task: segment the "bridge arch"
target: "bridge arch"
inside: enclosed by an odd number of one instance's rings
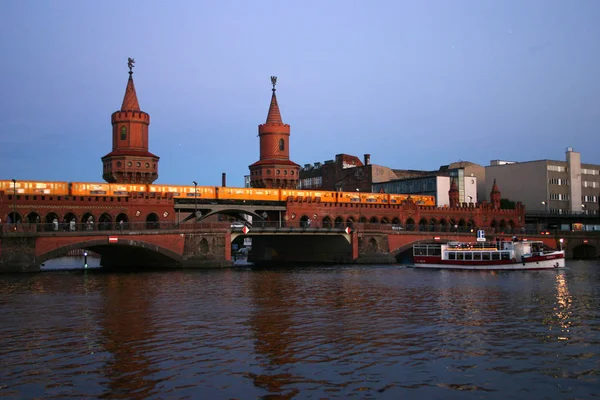
[[[592,245],[588,244],[581,244],[573,247],[572,254],[574,259],[586,259],[597,258],[598,254],[596,247]]]
[[[28,223],[32,224],[39,223],[40,223],[41,219],[41,217],[38,213],[34,212],[30,212],[27,216],[26,218]]]
[[[108,213],[104,213],[100,215],[98,222],[98,229],[101,230],[108,230],[112,229],[112,218]]]
[[[130,239],[120,239],[118,243],[108,245],[106,239],[97,239],[78,242],[59,247],[40,255],[36,257],[36,263],[41,264],[51,259],[66,255],[70,250],[84,249],[91,250],[101,255],[120,250],[124,247],[129,247],[136,250],[152,254],[154,259],[158,262],[165,260],[169,260],[176,263],[184,262],[182,256],[172,251],[161,246],[141,241]],[[157,254],[163,257],[156,257]]]
[[[22,218],[21,214],[13,212],[11,212],[8,214],[8,218],[6,220],[7,223],[18,223],[22,222]]]
[[[325,228],[329,228],[333,227],[333,223],[331,217],[329,216],[325,216],[322,220],[322,227]]]
[[[146,228],[149,229],[158,229],[159,227],[159,218],[157,214],[153,212],[152,212],[147,215],[146,220]]]
[[[431,218],[429,222],[429,231],[435,231],[438,224],[438,222],[435,218]]]

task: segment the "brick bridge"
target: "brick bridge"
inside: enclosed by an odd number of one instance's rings
[[[70,250],[85,249],[101,254],[101,265],[109,268],[130,267],[215,268],[232,266],[231,243],[241,237],[253,237],[253,246],[248,260],[279,263],[294,262],[330,263],[393,263],[408,255],[413,244],[454,241],[475,241],[474,233],[443,232],[395,231],[393,225],[356,224],[355,229],[348,231],[344,228],[303,227],[267,228],[251,228],[246,234],[239,228],[232,229],[229,224],[217,223],[183,225],[177,228],[104,231],[44,232],[24,229],[15,231],[5,230],[0,238],[0,272],[32,272],[40,270],[40,265],[50,259],[66,255]],[[530,240],[543,240],[549,247],[557,248],[561,237],[568,257],[589,258],[598,256],[597,250],[600,246],[600,232],[560,232],[563,236],[537,235],[524,236]],[[511,238],[509,234],[497,234],[502,237]]]

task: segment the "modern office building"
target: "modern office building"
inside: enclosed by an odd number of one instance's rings
[[[567,214],[580,213],[597,215],[599,211],[600,183],[600,166],[581,163],[581,154],[568,147],[565,161],[549,160],[543,160],[520,162],[492,160],[491,165],[486,167],[486,185],[489,191],[495,179],[502,190],[503,197],[513,201],[521,201],[528,211],[541,211],[558,214]]]
[[[477,190],[477,178],[473,176],[465,176],[462,168],[457,169],[446,170],[446,175],[434,175],[412,178],[398,179],[386,182],[374,183],[372,191],[379,192],[418,195],[428,195],[436,197],[436,205],[439,207],[450,205],[449,192],[452,180],[455,181],[459,194],[458,199],[459,203],[478,203]]]

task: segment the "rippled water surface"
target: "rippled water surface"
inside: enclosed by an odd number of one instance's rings
[[[323,398],[520,399],[587,399],[600,395],[600,262],[570,262],[566,270],[492,273],[424,270],[386,266],[315,267],[299,269],[188,271],[123,273],[83,272],[48,272],[32,275],[0,275],[0,398],[231,399]]]

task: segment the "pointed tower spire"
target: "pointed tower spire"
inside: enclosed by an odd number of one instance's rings
[[[121,109],[121,111],[140,111],[140,108],[135,89],[134,82],[132,76],[133,72],[132,69],[134,66],[135,60],[131,58],[128,58],[129,77]]]
[[[459,198],[459,192],[457,184],[455,178],[451,178],[451,182],[450,189],[448,193],[449,195],[449,199],[450,207],[458,207],[460,199]]]
[[[150,122],[150,115],[140,109],[132,77],[132,70],[134,62],[133,58],[128,58],[129,76],[126,90],[121,109],[113,113],[111,117],[112,128],[112,152],[102,157],[103,167],[103,178],[110,183],[142,183],[146,184],[154,182],[158,177],[158,167],[159,157],[149,152],[149,140],[148,129]]]
[[[280,112],[277,101],[276,94],[276,88],[275,88],[277,80],[277,76],[271,76],[271,82],[273,86],[272,91],[272,96],[268,114],[266,124],[273,123],[283,124]]]
[[[271,76],[272,90],[272,97],[266,122],[258,126],[258,131],[260,151],[260,160],[249,166],[250,172],[250,183],[252,187],[261,188],[274,188],[297,189],[299,182],[299,176],[300,166],[289,159],[290,139],[290,124],[283,124],[277,101],[275,91],[275,87],[277,80],[277,76]]]
[[[494,179],[492,188],[490,194],[490,198],[492,205],[496,208],[500,208],[501,202],[501,193],[498,188],[496,181],[496,179]]]

